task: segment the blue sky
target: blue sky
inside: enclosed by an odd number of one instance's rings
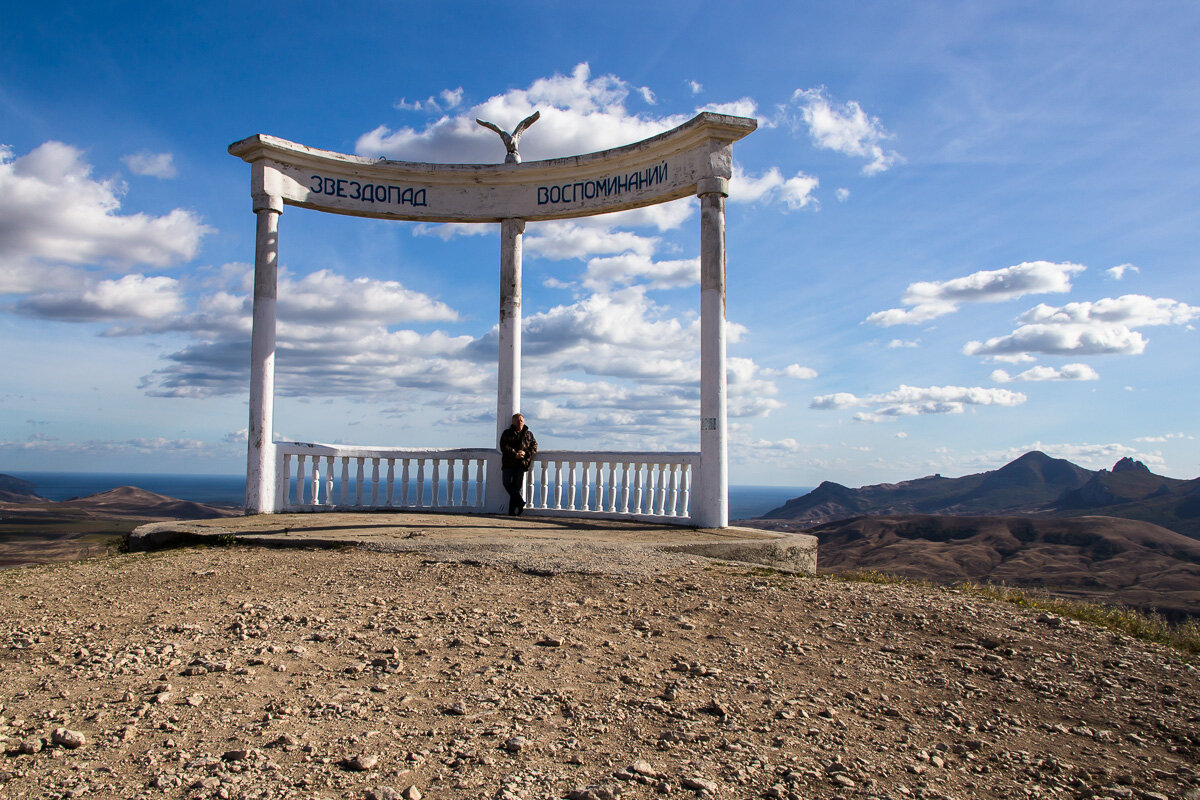
[[[537,107],[543,116],[520,143],[525,161],[615,147],[661,132],[705,109],[755,116],[760,129],[737,145],[727,220],[732,483],[807,486],[828,479],[852,485],[995,468],[1034,447],[1094,469],[1129,455],[1174,478],[1200,475],[1199,433],[1200,213],[1200,6],[1184,3],[519,3],[85,4],[42,2],[5,11],[0,43],[0,470],[235,472],[244,470],[248,383],[249,279],[255,244],[247,165],[225,152],[230,143],[259,132],[334,151],[421,161],[502,162],[503,148],[476,116],[510,127]],[[405,446],[480,446],[494,435],[499,226],[437,226],[345,218],[289,207],[280,220],[280,314],[276,430],[286,439]],[[524,410],[544,449],[698,449],[698,210],[693,199],[635,212],[528,226],[524,243]]]

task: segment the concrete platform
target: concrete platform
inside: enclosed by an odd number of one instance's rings
[[[816,573],[817,538],[801,534],[772,532],[747,528],[701,529],[604,520],[403,512],[329,513],[259,515],[208,520],[160,522],[140,526],[130,536],[130,551],[142,551],[196,544],[310,548],[356,547],[387,552],[419,552],[450,560],[515,560],[537,565],[553,561],[553,570],[578,568],[582,571],[604,571],[604,562],[611,560],[626,563],[650,556],[689,556],[754,564],[789,572]]]

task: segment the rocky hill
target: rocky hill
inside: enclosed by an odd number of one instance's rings
[[[0,474],[0,502],[19,503],[48,502],[43,498],[37,495],[35,491],[36,487],[33,483],[7,474]]]
[[[480,564],[471,552],[450,564],[420,554],[227,548],[187,549],[0,573],[0,748],[0,798],[438,798],[443,800],[829,798],[1197,800],[1200,793],[1200,671],[1179,653],[1062,617],[947,590],[777,575],[705,562],[626,574],[591,556],[562,571],[526,571],[522,564]]]
[[[861,517],[824,524],[804,531],[819,538],[819,569],[834,573],[852,569],[876,570],[903,577],[941,582],[975,581],[1051,589],[1054,593],[1157,610],[1174,617],[1187,615],[1200,616],[1200,541],[1139,521],[1108,517],[1088,517],[1065,519],[1034,519],[1023,517],[965,517],[906,515]]]
[[[825,481],[813,491],[763,515],[762,519],[787,521],[810,526],[863,515],[929,514],[939,515],[1018,515],[1047,517],[1108,516],[1142,520],[1200,540],[1200,478],[1188,481],[1155,475],[1141,463],[1125,457],[1110,470],[1092,471],[1035,450],[996,470],[951,479],[936,475],[894,484],[878,484],[855,489]]]

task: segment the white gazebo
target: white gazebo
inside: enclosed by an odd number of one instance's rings
[[[273,441],[274,372],[279,218],[286,204],[353,216],[415,221],[501,224],[497,414],[496,439],[521,407],[521,308],[522,236],[526,222],[580,217],[646,206],[694,195],[700,196],[701,322],[701,368],[700,449],[699,453],[540,451],[525,487],[529,514],[631,519],[713,528],[728,526],[727,414],[724,205],[732,172],[732,144],[757,129],[754,119],[703,112],[677,128],[644,141],[601,152],[533,162],[490,165],[420,163],[373,159],[325,151],[261,134],[230,144],[229,152],[251,164],[251,191],[257,226],[254,285],[246,510],[249,514],[299,510],[430,509],[459,513],[494,513],[506,506],[495,439],[485,447],[448,449],[353,446]]]

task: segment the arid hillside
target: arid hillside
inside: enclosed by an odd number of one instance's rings
[[[830,574],[853,570],[875,570],[902,577],[945,583],[976,581],[1046,589],[1058,594],[1200,617],[1200,541],[1139,521],[1109,517],[1087,517],[1064,519],[1039,519],[1023,517],[962,517],[919,515],[863,517],[804,528],[805,533],[819,537],[819,570]]]
[[[784,575],[661,554],[612,565],[581,557],[571,570],[508,562],[501,550],[464,551],[451,563],[413,554],[228,548],[178,550],[0,572],[0,741],[0,796],[16,798],[461,798],[610,800],[614,798],[1099,798],[1151,800],[1200,799],[1200,674],[1179,653],[1070,620],[945,590]]]

